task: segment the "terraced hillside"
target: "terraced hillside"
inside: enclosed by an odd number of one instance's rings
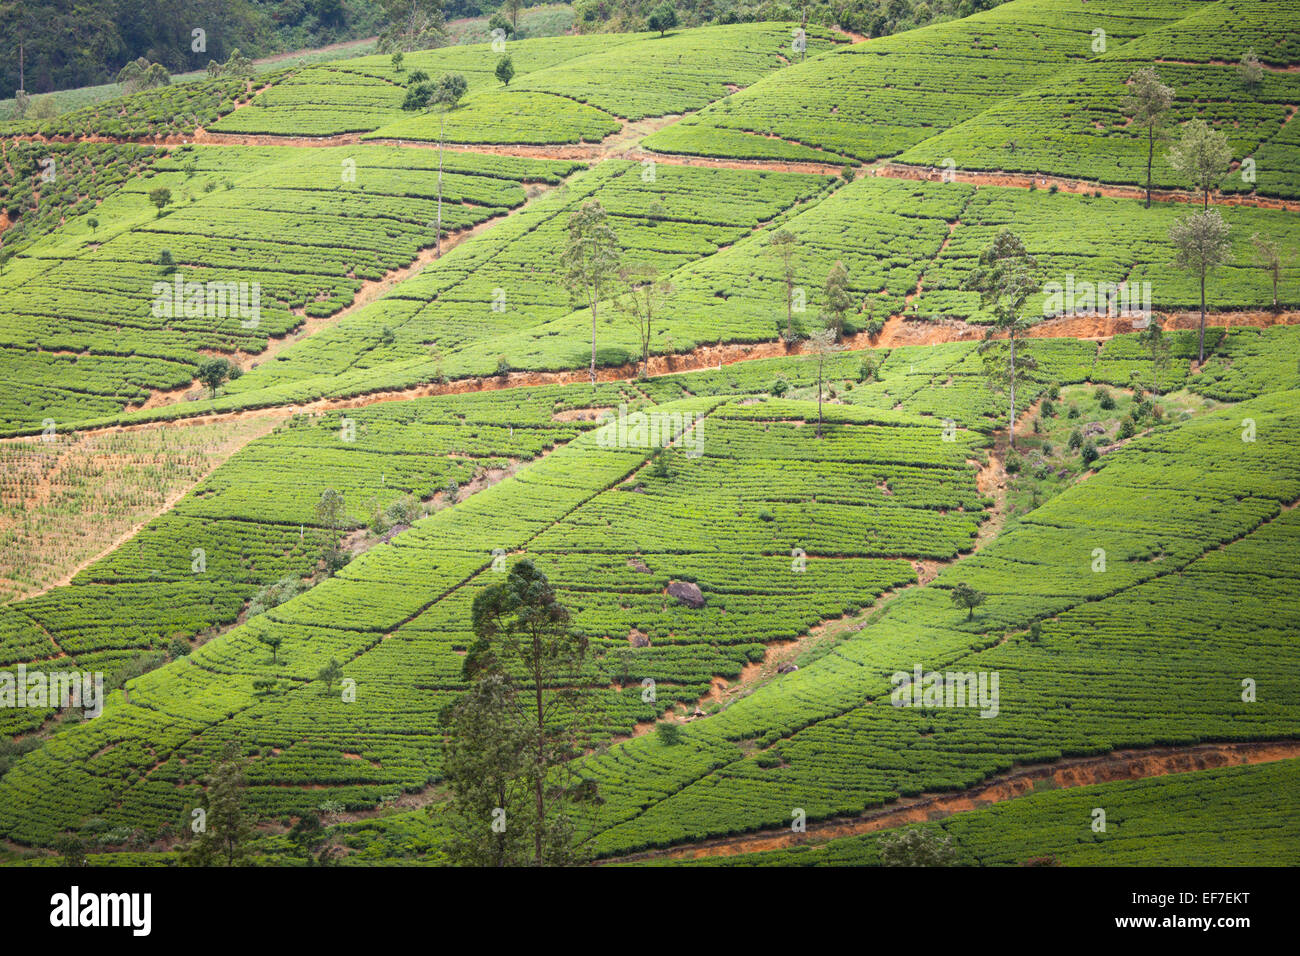
[[[46,864],[72,838],[100,865],[193,862],[192,818],[237,760],[250,862],[376,864],[465,862],[464,746],[455,719],[494,674],[538,715],[539,740],[563,725],[562,759],[534,779],[539,800],[580,793],[554,830],[581,862],[817,865],[890,863],[899,832],[918,825],[961,865],[1297,863],[1290,815],[1300,723],[1296,550],[1300,537],[1300,299],[1294,51],[1300,6],[1259,0],[1010,0],[990,10],[874,40],[785,22],[512,41],[332,61],[242,80],[145,91],[49,121],[0,127],[0,539],[23,550],[0,564],[0,863]],[[543,676],[486,651],[484,612],[523,569],[543,574],[581,655]],[[1141,200],[1147,142],[1124,122],[1126,80],[1149,64],[1174,88],[1149,206]],[[1199,118],[1224,135],[1227,154],[1202,193],[1167,157],[1184,124]],[[4,679],[23,673],[103,676],[103,713],[48,694],[10,705]],[[933,697],[893,706],[927,672],[995,681],[977,707]],[[410,92],[448,72],[464,76],[467,93],[447,111],[403,108]],[[1204,273],[1188,265],[1187,222],[1224,232]],[[1016,290],[990,269],[1011,245]],[[77,507],[121,510],[112,521],[70,520]],[[1089,828],[1095,806],[1108,807],[1113,831]],[[582,275],[604,236],[603,273]]]

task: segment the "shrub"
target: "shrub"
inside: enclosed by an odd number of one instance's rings
[[[656,729],[656,736],[659,742],[666,746],[675,746],[681,742],[681,729],[680,725],[674,722],[662,722],[657,724]]]
[[[1090,440],[1082,447],[1081,456],[1085,465],[1090,465],[1098,459],[1099,453],[1094,442]]]
[[[293,576],[287,576],[274,583],[261,588],[254,596],[247,611],[247,618],[252,618],[280,605],[285,603],[299,594],[302,589],[300,580]]]
[[[1121,440],[1131,438],[1135,432],[1134,424],[1131,418],[1126,418],[1122,422],[1118,431],[1118,436]]]
[[[1082,447],[1083,441],[1082,433],[1078,429],[1074,429],[1070,435],[1067,444],[1070,450],[1077,450]]]
[[[1015,474],[1021,471],[1022,464],[1022,460],[1020,456],[1013,451],[1007,453],[1005,464],[1005,469],[1008,474]]]

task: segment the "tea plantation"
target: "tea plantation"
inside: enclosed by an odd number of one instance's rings
[[[0,604],[0,865],[184,865],[208,860],[194,813],[233,789],[241,816],[230,861],[264,865],[461,865],[487,843],[479,785],[499,771],[501,808],[546,803],[547,860],[615,865],[892,866],[906,841],[946,841],[951,865],[1183,866],[1300,864],[1294,807],[1300,788],[1300,509],[1300,2],[1296,0],[1010,0],[914,12],[915,29],[856,31],[778,20],[641,30],[528,38],[341,57],[127,93],[58,116],[13,115],[0,125],[0,537],[11,576]],[[1151,140],[1154,202],[1143,202],[1149,138],[1125,107],[1134,72],[1147,66],[1172,89]],[[103,677],[103,712],[41,685],[88,673]],[[509,652],[493,614],[517,599],[532,640]],[[448,73],[465,80],[455,103],[418,103]],[[1199,156],[1175,155],[1189,129]]]

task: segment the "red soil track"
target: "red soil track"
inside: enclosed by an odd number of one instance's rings
[[[1122,780],[1136,780],[1216,768],[1300,758],[1300,741],[1277,741],[1122,750],[1095,757],[1070,758],[1047,764],[1024,766],[988,779],[985,783],[959,792],[922,794],[852,818],[837,818],[808,824],[807,833],[795,834],[787,829],[707,840],[677,847],[648,851],[600,862],[639,862],[652,859],[696,859],[781,849],[936,819],[1021,797],[1048,781],[1057,788],[1070,788]]]
[[[483,376],[339,398],[326,398],[300,404],[223,412],[202,412],[174,419],[172,423],[196,421],[200,422],[273,414],[321,413],[333,410],[361,408],[385,402],[515,388],[588,383],[590,378],[587,368],[562,371],[523,371],[501,376]],[[981,340],[986,328],[956,321],[908,321],[897,315],[890,318],[878,335],[858,334],[844,337],[846,352]],[[801,343],[790,348],[778,340],[749,344],[724,344],[703,346],[686,353],[651,357],[647,374],[656,377],[769,358],[805,354]],[[1064,316],[1037,324],[1029,334],[1034,337],[1069,337],[1101,342],[1115,335],[1134,331],[1131,320],[1092,316]],[[1264,327],[1300,324],[1300,312],[1241,312],[1207,314],[1207,327]],[[598,382],[633,381],[640,372],[637,363],[597,368]],[[1199,323],[1199,314],[1177,312],[1164,320],[1165,329],[1195,329]],[[158,427],[168,422],[152,421],[135,424],[98,426],[76,429],[82,432],[112,431]],[[23,439],[0,437],[0,442]]]
[[[971,171],[956,169],[951,174],[953,181],[981,186],[1047,189],[1055,185],[1060,193],[1091,194],[1098,191],[1104,196],[1116,198],[1145,199],[1145,188],[1136,186],[1112,185],[1074,178],[1034,173],[1018,173],[1002,171]],[[1252,194],[1232,195],[1212,193],[1209,200],[1210,205],[1233,206],[1249,206],[1300,212],[1300,201],[1258,196]],[[939,168],[890,162],[875,168],[874,174],[878,176],[923,181],[941,181],[944,171]],[[1201,203],[1202,198],[1199,192],[1186,190],[1168,190],[1152,189],[1152,201],[1188,203]]]

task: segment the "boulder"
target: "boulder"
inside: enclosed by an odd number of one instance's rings
[[[673,581],[668,585],[667,593],[680,603],[692,608],[698,609],[705,605],[705,599],[699,587],[693,583],[681,581]]]
[[[798,670],[798,666],[790,662],[785,662],[777,667],[777,674],[786,674],[794,672]]]

